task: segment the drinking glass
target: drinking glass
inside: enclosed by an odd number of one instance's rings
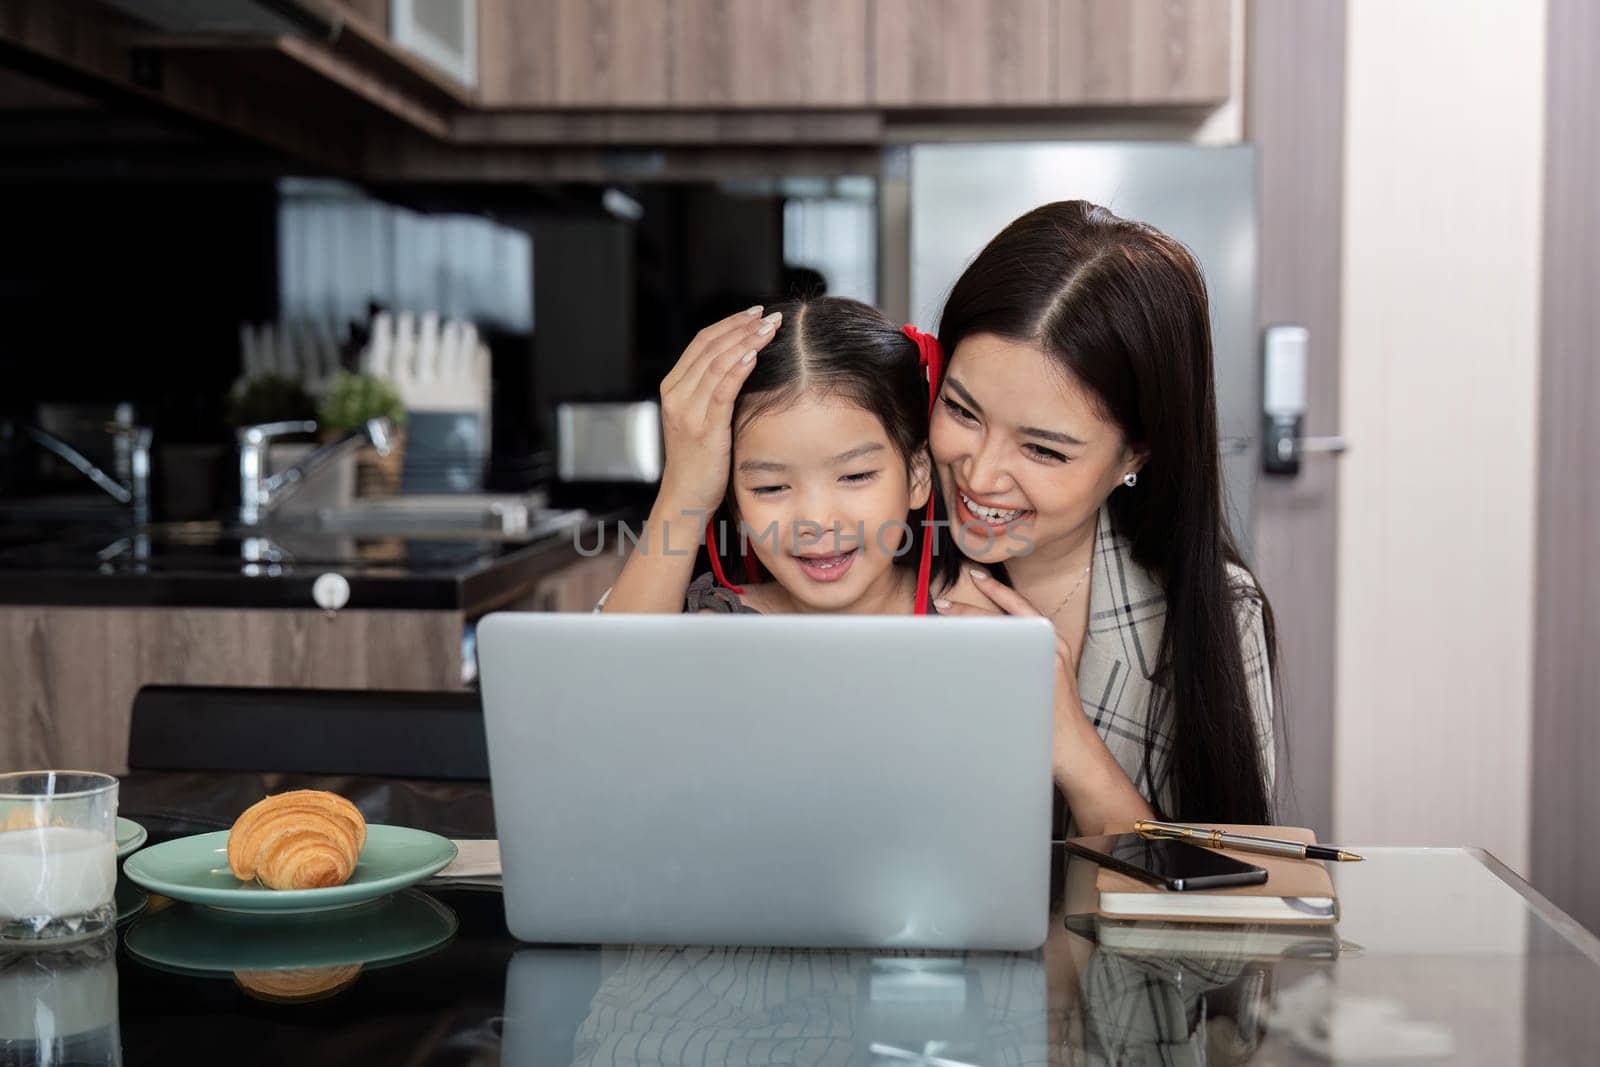
[[[72,771],[27,771],[0,774],[0,947],[14,948],[29,944],[90,937],[115,926],[117,779],[100,773]]]

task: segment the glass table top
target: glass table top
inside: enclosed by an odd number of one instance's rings
[[[1097,921],[1092,914],[1094,867],[1079,858],[1060,863],[1050,941],[1026,954],[518,944],[506,931],[498,886],[434,884],[349,913],[274,920],[237,919],[154,898],[103,941],[48,954],[0,953],[0,1062],[31,1062],[48,1035],[63,1062],[351,1064],[1050,1064],[1368,1063],[1557,1064],[1597,1062],[1600,1046],[1600,943],[1490,857],[1474,850],[1369,848],[1365,863],[1334,865],[1342,918],[1334,928],[1195,926]]]

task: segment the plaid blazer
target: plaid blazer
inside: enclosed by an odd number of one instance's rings
[[[1167,599],[1159,579],[1134,560],[1130,542],[1113,528],[1108,509],[1101,508],[1093,559],[1088,628],[1078,671],[1078,688],[1082,705],[1112,754],[1145,798],[1164,811],[1171,812],[1170,771],[1173,731],[1169,691],[1152,676],[1164,629]],[[1235,599],[1234,613],[1253,710],[1265,758],[1270,797],[1274,770],[1271,682],[1260,599],[1241,595]],[[1255,589],[1247,571],[1232,567],[1229,577],[1237,588]],[[1155,717],[1152,749],[1146,752],[1146,726]]]

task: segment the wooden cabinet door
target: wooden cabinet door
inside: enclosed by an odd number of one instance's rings
[[[486,107],[540,108],[765,109],[1024,107],[1217,104],[1230,97],[1234,0],[479,0],[481,102]],[[353,5],[372,5],[374,0],[345,0]]]
[[[66,766],[125,773],[133,697],[143,685],[243,686],[350,689],[461,690],[463,614],[446,610],[343,610],[336,613],[294,609],[130,608],[0,605],[0,758],[0,768]]]
[[[868,4],[860,0],[675,0],[671,31],[672,105],[681,108],[801,108],[861,107],[867,104],[867,48]]]
[[[1054,104],[1057,93],[1054,78],[1054,0],[874,0],[873,7],[873,104],[884,107],[1026,106]]]
[[[491,107],[662,107],[668,103],[669,79],[668,29],[675,0],[480,0],[479,22],[481,103]]]
[[[579,613],[592,611],[609,588],[614,585],[627,559],[609,546],[606,551],[594,557],[580,558],[539,580],[532,589],[514,608],[520,610]]]
[[[386,37],[390,34],[389,17],[390,0],[339,0],[339,5],[365,21],[369,28],[377,30]]]
[[[1219,103],[1230,97],[1233,0],[1055,0],[1059,3],[1057,61],[1061,104],[1112,104],[1175,105]]]

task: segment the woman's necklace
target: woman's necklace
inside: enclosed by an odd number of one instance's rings
[[[1053,611],[1049,613],[1047,617],[1054,621],[1056,616],[1072,599],[1079,590],[1090,573],[1092,567],[1092,563],[1086,566],[1070,590]]]

